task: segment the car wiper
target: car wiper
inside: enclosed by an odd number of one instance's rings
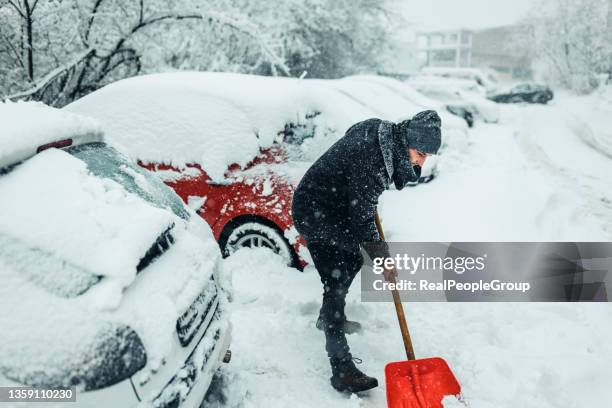
[[[152,263],[164,253],[174,244],[175,240],[170,231],[175,227],[173,222],[166,230],[162,232],[153,244],[147,251],[143,257],[140,260],[136,268],[137,274],[147,267]]]

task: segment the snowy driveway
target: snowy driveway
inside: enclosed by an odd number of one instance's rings
[[[436,241],[611,241],[612,231],[612,192],[603,186],[612,186],[612,160],[582,144],[579,137],[567,127],[561,106],[507,106],[502,110],[502,125],[476,125],[468,140],[452,140],[441,166],[441,174],[434,182],[409,190],[385,192],[380,205],[389,240]],[[462,384],[465,397],[471,408],[536,407],[540,408],[604,406],[612,378],[608,365],[612,358],[612,307],[608,304],[516,304],[404,303],[417,356],[444,356]],[[314,328],[320,300],[321,286],[314,268],[299,273],[283,266],[280,259],[263,250],[242,250],[227,261],[225,267],[234,272],[233,362],[223,368],[222,398],[212,405],[232,407],[385,407],[384,384],[366,395],[349,397],[338,393],[329,386],[330,371],[325,355],[323,334]],[[364,360],[362,370],[383,380],[385,363],[405,358],[392,304],[360,303],[358,277],[347,300],[347,315],[364,323],[365,333],[348,337],[354,354]]]

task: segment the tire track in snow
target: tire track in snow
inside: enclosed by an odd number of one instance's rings
[[[542,209],[539,218],[539,222],[546,218],[551,210],[555,210],[561,207],[563,199],[563,192],[568,191],[572,192],[574,196],[582,198],[583,204],[572,213],[573,221],[579,222],[582,216],[593,215],[600,221],[603,229],[612,238],[612,200],[602,195],[602,192],[594,188],[593,183],[584,183],[585,178],[592,182],[597,178],[581,173],[582,178],[577,177],[571,170],[555,163],[540,144],[534,141],[538,138],[528,130],[532,121],[530,115],[534,114],[528,106],[518,109],[520,123],[514,133],[515,139],[529,160],[537,165],[534,166],[556,181],[559,186],[559,191],[551,195],[548,200],[548,206]],[[582,138],[568,125],[573,136],[584,142]],[[543,112],[548,107],[538,107]],[[540,114],[539,120],[547,120]]]

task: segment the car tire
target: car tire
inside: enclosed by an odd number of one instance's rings
[[[290,244],[278,229],[272,226],[256,221],[248,221],[232,225],[225,231],[220,240],[220,245],[224,256],[228,256],[242,248],[268,248],[283,258],[288,266],[297,266],[296,256]]]
[[[469,128],[472,128],[474,124],[474,116],[471,112],[467,111],[465,111],[464,116],[463,116]]]
[[[548,101],[546,95],[540,94],[536,94],[533,98],[533,102],[535,103],[542,104],[546,104]]]

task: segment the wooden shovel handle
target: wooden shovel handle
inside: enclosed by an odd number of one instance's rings
[[[415,356],[409,331],[406,321],[404,312],[403,307],[400,296],[397,290],[393,288],[392,294],[397,315],[400,328],[405,349],[408,360],[415,360]],[[376,212],[375,217],[375,221],[376,227],[382,240],[385,241],[385,237],[380,218],[378,212]],[[393,283],[395,283],[395,278],[393,277],[391,281]]]

